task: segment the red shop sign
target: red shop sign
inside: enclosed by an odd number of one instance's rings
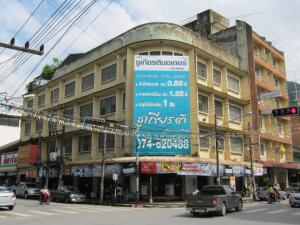
[[[141,173],[150,174],[156,174],[157,172],[157,163],[155,162],[141,162]]]

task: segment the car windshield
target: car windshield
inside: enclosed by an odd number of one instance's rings
[[[296,189],[293,191],[296,193],[300,193],[300,188]]]
[[[5,187],[0,187],[0,192],[8,192],[9,190]]]
[[[64,188],[66,189],[66,191],[74,192],[78,192],[80,191],[76,188],[78,187],[68,186]]]
[[[201,190],[201,194],[208,195],[221,195],[225,194],[225,192],[223,188],[221,187],[205,187]]]
[[[37,188],[37,184],[33,183],[26,183],[26,186],[29,188]]]

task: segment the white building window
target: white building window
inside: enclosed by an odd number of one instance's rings
[[[238,92],[239,94],[240,90],[240,80],[237,78],[231,75],[228,75],[228,89],[233,90],[231,91]]]
[[[215,114],[219,117],[223,117],[224,114],[223,109],[223,102],[219,100],[215,99]]]
[[[114,96],[100,100],[100,115],[110,114],[111,113],[115,113],[116,111],[116,96]]]
[[[38,107],[40,108],[45,106],[45,94],[41,94],[43,95],[38,96]]]
[[[217,69],[218,68],[213,68],[213,80],[215,84],[220,85],[221,85],[221,79],[222,81],[221,74],[221,70]]]
[[[220,150],[224,150],[224,135],[222,134],[218,134],[217,141],[218,139],[218,149]]]
[[[208,150],[209,146],[209,138],[210,140],[209,136],[210,132],[207,130],[200,129],[199,133],[200,135],[200,147],[203,148],[207,148]]]
[[[102,69],[101,72],[101,83],[103,83],[111,81],[116,79],[117,75],[117,65],[116,63],[114,64],[109,66]]]
[[[107,134],[106,141],[106,149],[114,149],[115,147],[115,135],[113,134]],[[98,136],[98,149],[103,149],[104,147],[104,141],[105,137],[104,139],[105,134],[104,133],[100,133]]]
[[[207,78],[207,68],[206,64],[203,63],[198,61],[197,64],[197,74],[199,78],[206,80]]]
[[[231,136],[230,138],[231,152],[240,153],[244,152],[243,151],[243,141],[242,137],[236,136]]]
[[[36,132],[38,133],[43,131],[43,121],[37,120],[36,123]]]
[[[82,77],[82,82],[81,87],[82,91],[84,91],[90,89],[94,87],[94,74],[92,74]]]
[[[80,108],[80,117],[83,122],[84,120],[84,118],[87,117],[92,117],[93,113],[93,103],[87,103],[89,104],[81,105]]]
[[[91,135],[86,135],[82,136],[79,136],[78,150],[79,154],[81,152],[90,152],[91,150]]]
[[[255,69],[255,73],[256,79],[260,79],[261,77],[260,68],[256,67]]]
[[[208,113],[208,103],[209,99],[208,96],[200,94],[198,94],[198,103],[199,111],[201,112]]]
[[[241,107],[235,105],[229,104],[229,120],[232,122],[236,122],[240,123],[242,119],[241,114],[242,116],[242,111]]]
[[[26,122],[24,126],[25,128],[24,127],[25,132],[24,130],[25,136],[29,136],[31,133],[31,120],[30,122]]]
[[[57,103],[59,99],[59,88],[57,88],[51,91],[50,101],[52,103],[50,104]]]
[[[73,81],[65,85],[65,97],[69,97],[74,95],[75,93],[75,81]]]
[[[265,156],[265,144],[261,143],[260,146],[260,152],[261,156]]]

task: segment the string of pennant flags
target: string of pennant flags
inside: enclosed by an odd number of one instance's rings
[[[71,119],[56,115],[51,112],[44,111],[38,112],[31,109],[25,108],[12,104],[11,105],[0,103],[0,106],[5,107],[10,111],[15,112],[19,114],[25,118],[29,117],[35,120],[40,120],[45,121],[49,123],[62,125],[66,127],[91,131],[95,133],[104,133],[123,136],[130,136],[135,137],[142,136],[146,138],[154,138],[158,140],[166,138],[176,139],[181,138],[189,138],[192,140],[197,140],[200,138],[210,137],[215,135],[210,134],[196,135],[189,132],[180,131],[176,130],[166,130],[168,131],[155,130],[157,134],[153,134],[154,130],[149,130],[138,129],[130,128],[126,129],[122,128],[114,128],[101,125],[83,122],[79,120]],[[233,133],[229,135],[239,137],[243,135],[238,133]],[[169,134],[162,134],[157,132],[163,132]],[[224,137],[226,135],[220,135]]]

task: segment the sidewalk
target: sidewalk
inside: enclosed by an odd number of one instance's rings
[[[154,202],[150,204],[147,200],[147,202],[140,202],[139,204],[131,203],[133,202],[127,203],[115,203],[111,202],[104,205],[127,207],[150,208],[176,208],[185,207],[185,203],[184,201],[180,201],[162,202]],[[253,199],[250,197],[243,197],[243,202],[245,203],[249,203],[253,202]],[[99,200],[89,200],[88,204],[99,204]]]

